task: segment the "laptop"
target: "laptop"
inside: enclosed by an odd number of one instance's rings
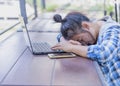
[[[58,50],[52,50],[50,44],[46,42],[33,42],[30,37],[30,33],[29,33],[27,25],[26,25],[24,20],[22,16],[19,17],[21,25],[21,26],[23,30],[25,40],[27,45],[31,51],[34,55],[40,55],[54,53],[66,53],[64,51]]]

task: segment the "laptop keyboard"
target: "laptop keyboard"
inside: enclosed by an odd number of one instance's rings
[[[52,50],[50,45],[46,42],[41,42],[37,43],[32,43],[33,53],[34,54],[39,55],[51,53],[66,53],[64,51],[60,50]]]
[[[51,48],[49,44],[45,42],[40,42],[42,43],[32,43],[33,51],[38,52],[50,52],[54,50],[51,50]]]

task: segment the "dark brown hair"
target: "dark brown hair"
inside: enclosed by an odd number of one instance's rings
[[[81,23],[84,21],[90,21],[88,17],[79,12],[71,12],[67,14],[67,16],[63,19],[62,19],[61,15],[58,14],[54,15],[53,19],[55,19],[53,20],[59,23],[61,23],[61,30],[60,30],[63,37],[68,40],[72,38],[70,37],[73,37],[76,33],[77,35],[78,31],[82,31],[81,32],[83,31]]]

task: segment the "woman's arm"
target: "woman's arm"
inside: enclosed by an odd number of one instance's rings
[[[57,50],[58,49],[62,50],[66,52],[72,52],[83,57],[86,57],[87,55],[87,46],[82,46],[79,42],[71,40],[69,41],[64,41],[60,42],[51,48]]]

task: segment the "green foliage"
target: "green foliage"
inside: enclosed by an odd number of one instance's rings
[[[33,7],[33,0],[26,0],[26,4],[27,3],[31,6]],[[42,0],[36,0],[37,4],[37,5],[40,9],[41,3],[40,1]]]
[[[113,5],[108,5],[106,8],[106,9],[108,13],[113,12],[114,8]]]
[[[89,7],[89,9],[87,10],[92,11],[101,11],[103,8],[101,4],[98,3],[93,6]]]
[[[55,4],[48,3],[50,4],[45,3],[48,5],[46,5],[46,9],[42,9],[41,6],[41,0],[36,0],[38,9],[39,10],[52,11],[56,10],[57,7],[59,7]],[[26,0],[26,1],[29,5],[33,7],[33,0]]]
[[[57,9],[58,5],[52,4],[50,6],[49,4],[46,8],[46,12],[47,11],[51,12],[49,11],[55,11]]]
[[[33,6],[33,0],[26,0],[26,4],[27,3],[31,6]]]

